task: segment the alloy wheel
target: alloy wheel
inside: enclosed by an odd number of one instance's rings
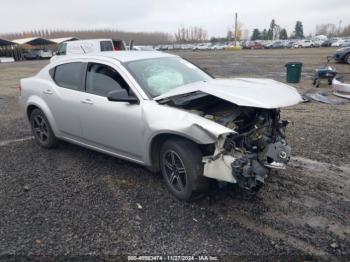
[[[181,159],[178,154],[174,151],[173,150],[165,151],[163,164],[164,166],[164,170],[169,183],[175,190],[180,191],[184,191],[187,183],[187,179],[186,172],[184,165]]]
[[[47,141],[49,137],[49,133],[47,124],[45,120],[42,116],[38,115],[35,115],[33,119],[33,132],[35,136],[38,140],[42,142],[46,142]]]

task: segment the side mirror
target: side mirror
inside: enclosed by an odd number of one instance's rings
[[[122,102],[127,102],[131,104],[138,104],[139,102],[139,100],[134,96],[129,96],[128,92],[124,89],[119,89],[121,90],[115,90],[108,93],[107,98],[109,101]]]

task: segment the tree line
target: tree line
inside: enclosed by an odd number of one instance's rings
[[[285,40],[289,38],[292,39],[300,39],[304,38],[304,34],[303,25],[301,21],[296,21],[293,34],[292,33],[289,37],[287,32],[288,31],[284,28],[283,28],[276,23],[275,19],[272,19],[272,20],[268,29],[259,30],[258,28],[253,29],[251,40],[274,40],[278,39]]]
[[[120,39],[127,42],[134,40],[136,44],[147,45],[162,44],[166,44],[174,42],[181,43],[195,43],[208,41],[208,32],[202,27],[196,26],[186,27],[182,25],[178,29],[174,34],[172,34],[161,32],[132,32],[110,29],[82,30],[53,30],[47,29],[33,30],[15,33],[2,34],[1,37],[11,40],[30,37],[42,37],[48,39],[68,37],[72,36],[83,39],[100,38]],[[287,30],[276,23],[275,19],[272,19],[269,28],[261,29],[257,28],[253,29],[250,39],[252,40],[301,39],[305,37],[304,34],[303,25],[301,21],[296,21],[293,33],[288,36]],[[350,36],[350,25],[343,28],[337,27],[333,24],[321,24],[316,26],[316,35],[325,35],[329,37],[340,36]],[[229,29],[226,37],[213,37],[209,40],[213,42],[222,41],[229,41],[247,39],[249,38],[249,30],[244,30],[242,22],[237,22],[237,29]],[[237,39],[235,39],[234,32],[237,31]]]
[[[196,26],[192,27],[186,27],[182,25],[182,26],[179,27],[177,31],[174,35],[175,41],[179,43],[189,43],[202,42],[207,40],[208,39],[208,35],[206,30],[201,27]]]
[[[274,40],[279,39],[283,40],[290,39],[301,39],[305,38],[302,21],[296,21],[293,33],[289,37],[286,29],[282,28],[276,23],[273,18],[268,29],[259,30],[258,28],[253,29],[251,37],[251,40]],[[350,36],[350,25],[346,26],[342,28],[333,24],[329,23],[327,24],[322,24],[316,25],[316,29],[315,31],[316,35],[324,35],[328,37],[339,37]],[[311,37],[311,34],[308,36]]]
[[[24,32],[4,34],[0,36],[2,37],[11,40],[23,38],[34,37],[40,37],[48,39],[68,37],[73,36],[82,39],[103,38],[120,39],[128,42],[133,39],[137,44],[147,45],[152,44],[165,44],[173,41],[173,38],[171,34],[160,32],[129,32],[110,29],[86,30],[59,30],[41,29],[39,30],[33,30]]]
[[[343,28],[342,29],[339,25],[338,28],[335,24],[329,23],[327,24],[320,24],[316,25],[316,35],[325,35],[329,37],[335,37],[340,36],[338,37],[345,36],[350,36],[350,25],[346,26]]]

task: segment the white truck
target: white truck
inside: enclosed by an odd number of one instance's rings
[[[91,39],[87,40],[82,40],[70,41],[62,43],[58,46],[58,49],[55,56],[52,57],[50,61],[52,62],[57,60],[61,56],[75,55],[91,53],[95,53],[109,51],[113,51],[124,50],[126,49],[124,41],[120,40],[104,39]]]

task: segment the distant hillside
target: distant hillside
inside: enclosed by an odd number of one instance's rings
[[[136,44],[142,45],[157,44],[163,44],[172,42],[172,37],[169,33],[155,32],[129,32],[114,30],[107,29],[99,30],[78,30],[74,31],[60,30],[49,30],[45,29],[43,30],[34,30],[27,32],[4,34],[0,35],[2,37],[10,40],[29,37],[41,37],[49,39],[52,38],[58,38],[74,36],[83,39],[100,38],[104,38],[121,39],[128,43],[130,40],[134,40]]]

